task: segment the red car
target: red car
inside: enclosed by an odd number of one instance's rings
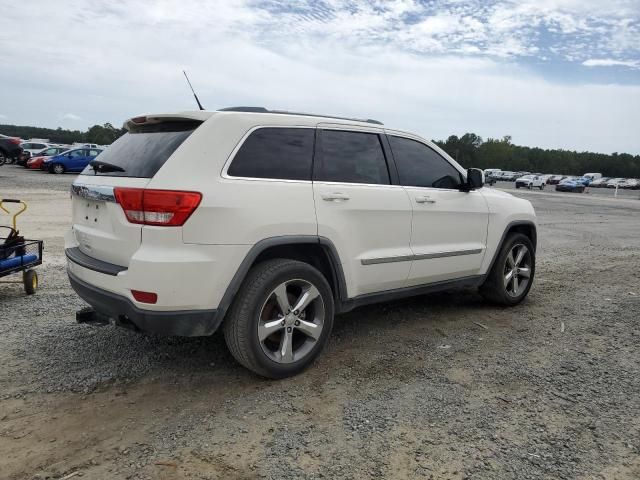
[[[69,148],[65,146],[66,147],[49,147],[39,152],[35,155],[27,160],[25,164],[24,163],[25,168],[34,169],[41,169],[45,159],[50,156],[54,156],[64,152]]]
[[[39,169],[42,167],[44,160],[48,157],[44,156],[37,156],[29,159],[26,163],[25,167],[31,169]]]

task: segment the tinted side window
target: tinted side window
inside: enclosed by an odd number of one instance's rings
[[[405,138],[388,136],[391,145],[401,184],[405,186],[411,186],[456,189],[461,183],[461,174],[445,159],[435,151],[420,142]]]
[[[371,133],[344,131],[322,130],[320,137],[320,153],[314,180],[352,183],[383,184],[389,184],[390,182],[386,161],[378,135]]]
[[[261,128],[251,133],[242,145],[235,156],[227,172],[230,176],[243,177],[299,180],[310,180],[314,143],[315,129],[307,128]]]

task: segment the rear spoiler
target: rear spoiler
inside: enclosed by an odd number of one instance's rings
[[[214,112],[200,111],[194,111],[192,112],[182,112],[174,114],[158,114],[142,115],[130,118],[124,122],[123,127],[124,128],[129,131],[137,126],[158,124],[168,122],[204,122],[214,114]]]

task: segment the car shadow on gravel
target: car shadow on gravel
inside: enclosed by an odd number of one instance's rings
[[[50,392],[69,391],[87,393],[107,385],[136,382],[144,377],[148,380],[173,383],[188,376],[206,384],[219,382],[221,377],[234,377],[252,381],[261,380],[238,365],[227,350],[221,330],[209,338],[166,337],[142,334],[112,326],[94,327],[58,320],[55,326],[34,325],[38,332],[28,336],[14,351],[14,355],[24,366],[8,374],[15,377],[13,384],[21,384],[20,392],[41,391]],[[372,357],[377,355],[376,350],[368,348],[372,338],[389,337],[391,331],[395,342],[412,342],[418,334],[423,342],[441,343],[443,336],[471,313],[479,318],[496,308],[485,304],[477,293],[468,291],[432,294],[404,300],[363,307],[337,317],[329,345],[321,361],[333,368],[341,368],[342,359],[330,357],[340,351],[340,345],[350,345]]]

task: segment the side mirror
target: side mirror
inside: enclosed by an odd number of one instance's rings
[[[484,173],[481,169],[471,168],[467,170],[467,187],[469,190],[482,188],[485,182]]]

